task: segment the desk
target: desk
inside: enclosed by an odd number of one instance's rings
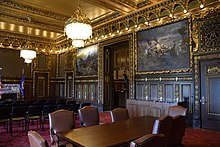
[[[150,134],[152,131],[153,126],[154,122],[157,118],[158,117],[148,116],[143,116],[141,117],[136,117],[126,120],[120,121],[113,123],[94,126],[75,129],[71,130],[72,131],[62,132],[58,134],[58,135],[67,141],[73,144],[78,146],[93,147],[98,147],[115,146],[121,144],[126,143],[142,136],[146,134]]]

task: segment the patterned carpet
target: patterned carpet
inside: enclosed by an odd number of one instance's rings
[[[220,147],[220,132],[216,132],[199,129],[186,128],[186,133],[183,139],[183,143],[185,147]],[[6,130],[1,124],[0,129],[0,147],[28,147],[29,145],[27,134],[23,131],[20,129],[22,128],[17,125],[19,124],[14,124],[13,127],[13,137],[10,137],[10,133],[6,133]],[[38,132],[50,143],[49,132],[49,127],[48,122],[45,126],[45,131],[40,130],[42,129],[37,129],[36,124],[32,125],[30,125],[29,129],[32,130],[34,130]],[[100,113],[100,122],[103,123],[110,123],[111,121],[110,115],[109,112],[103,112],[105,113]],[[76,127],[80,127],[79,122],[79,120],[77,120],[76,123]]]

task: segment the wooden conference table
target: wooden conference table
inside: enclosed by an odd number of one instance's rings
[[[152,132],[153,125],[157,117],[149,116],[144,116],[140,117],[137,117],[131,118],[127,120],[120,121],[113,123],[106,124],[93,126],[89,127],[80,128],[69,131],[59,133],[58,136],[71,143],[74,145],[78,146],[93,147],[97,147],[116,146],[134,140],[144,135],[149,134]]]

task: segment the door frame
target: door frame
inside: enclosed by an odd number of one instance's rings
[[[205,72],[208,72],[207,66],[211,67],[220,66],[220,59],[213,59],[211,60],[201,60],[200,63],[200,95],[201,115],[201,127],[207,129],[209,129],[220,130],[220,123],[217,123],[217,119],[216,121],[212,120],[208,120],[208,116],[209,110],[208,111],[209,105],[209,95],[207,89],[209,84],[208,83],[206,83],[210,81],[207,79],[219,77],[220,79],[220,76],[218,76],[218,73],[214,73],[209,75]],[[216,114],[211,114],[211,112],[209,117],[212,117],[214,120],[216,116]],[[219,116],[220,118],[220,113]]]

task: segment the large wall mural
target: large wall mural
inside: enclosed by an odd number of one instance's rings
[[[77,53],[76,74],[76,76],[91,76],[98,75],[98,44],[94,44],[96,45],[89,46],[78,50]]]
[[[162,26],[147,30],[145,30],[137,32],[138,55],[138,69],[136,69],[140,72],[151,71],[174,70],[181,69],[185,69],[190,67],[190,58],[189,35],[189,24],[188,20],[184,20]]]

